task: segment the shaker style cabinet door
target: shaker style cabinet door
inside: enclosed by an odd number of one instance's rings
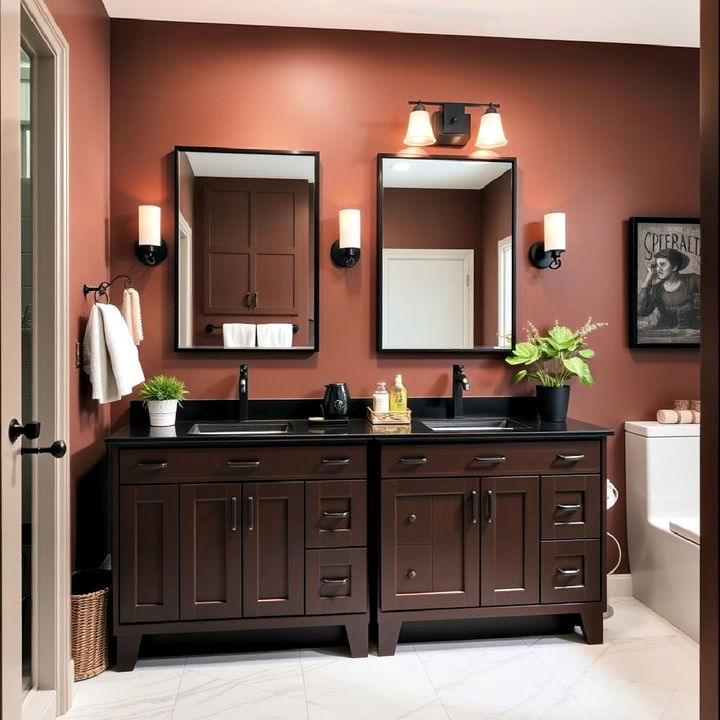
[[[383,480],[381,488],[381,610],[386,611],[478,606],[479,602],[479,523],[478,480],[467,478]]]
[[[179,615],[178,586],[178,485],[128,485],[119,488],[118,535],[118,576],[117,601],[119,605],[119,622],[126,623],[177,621]]]
[[[481,597],[483,606],[493,606],[535,604],[540,601],[539,584],[539,567],[540,543],[539,525],[540,507],[539,478],[535,476],[481,478],[482,535],[481,542]]]
[[[198,485],[180,485],[180,616],[182,620],[231,618],[241,617],[242,608],[241,593],[241,534],[240,517],[242,496],[240,484],[206,484]]]
[[[244,617],[299,615],[304,614],[304,484],[300,482],[243,483],[243,613]]]

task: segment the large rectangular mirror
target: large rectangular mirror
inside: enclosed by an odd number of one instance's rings
[[[176,284],[176,350],[312,352],[318,350],[318,281],[319,153],[176,146],[175,151],[177,273]]]
[[[397,155],[378,155],[378,351],[506,353],[515,343],[515,158],[482,159],[439,156],[420,158]]]

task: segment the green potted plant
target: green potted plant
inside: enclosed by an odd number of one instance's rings
[[[526,379],[533,379],[537,381],[536,394],[541,420],[551,422],[562,422],[566,419],[570,387],[567,383],[574,377],[578,377],[583,384],[590,386],[594,383],[587,361],[595,356],[594,351],[587,346],[587,335],[608,323],[593,323],[590,316],[583,326],[574,331],[557,323],[542,336],[533,323],[528,323],[527,341],[516,344],[511,355],[504,360],[511,365],[524,365],[530,367],[521,369],[517,372],[514,379],[516,383]]]
[[[158,427],[174,425],[178,405],[188,392],[183,381],[173,376],[156,375],[143,383],[139,390],[139,395],[147,407],[149,413],[150,425]]]

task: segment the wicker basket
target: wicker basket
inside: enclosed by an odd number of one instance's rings
[[[87,570],[74,573],[72,577],[71,612],[71,630],[72,656],[74,663],[74,677],[75,681],[91,678],[104,671],[108,666],[108,599],[110,590],[111,572],[104,570]]]

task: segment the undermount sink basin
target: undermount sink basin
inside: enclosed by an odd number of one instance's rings
[[[244,421],[238,422],[196,423],[189,429],[189,434],[221,436],[256,435],[285,434],[289,432],[292,427],[291,423],[284,421]]]
[[[516,429],[527,429],[527,426],[512,419],[504,418],[453,418],[451,419],[422,420],[423,425],[434,432],[488,432],[504,431]]]

